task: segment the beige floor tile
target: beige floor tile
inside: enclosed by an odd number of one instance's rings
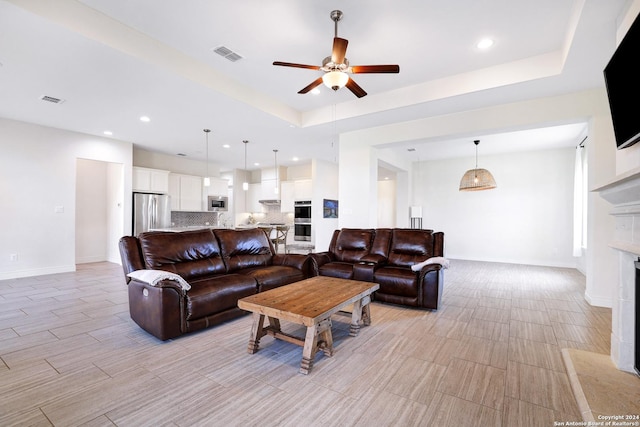
[[[465,330],[466,335],[498,341],[504,342],[508,341],[509,333],[509,325],[505,323],[495,322],[484,320],[475,319],[471,322],[469,322]]]
[[[454,396],[486,406],[501,410],[504,400],[506,370],[499,369],[484,365],[460,359],[452,359],[452,360],[438,386],[437,391]]]
[[[554,333],[554,329],[550,326],[537,323],[523,322],[516,320],[511,320],[509,327],[510,327],[510,336],[523,339],[557,345],[557,341]]]
[[[497,427],[502,426],[501,412],[497,410],[446,394],[437,393],[431,403],[421,425],[430,426],[447,426],[472,427],[470,426]]]
[[[510,319],[519,321],[523,322],[534,323],[545,325],[551,325],[551,322],[549,318],[548,312],[544,311],[524,309],[525,308],[516,308],[511,309],[510,315]]]
[[[560,372],[565,372],[565,370],[560,351],[559,346],[534,341],[511,337],[509,341],[509,360],[529,365],[537,366],[542,368],[554,370]]]

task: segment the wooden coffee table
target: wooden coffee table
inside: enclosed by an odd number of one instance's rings
[[[307,375],[312,367],[316,352],[320,349],[330,358],[333,354],[333,342],[331,330],[331,316],[352,303],[353,305],[350,335],[354,337],[358,334],[361,322],[365,325],[370,325],[370,295],[380,287],[375,283],[319,276],[243,298],[238,301],[238,308],[253,312],[253,322],[247,351],[252,354],[258,351],[260,338],[268,335],[303,347],[302,360],[299,372]],[[279,320],[283,320],[306,326],[305,339],[282,332]],[[264,325],[265,315],[269,320],[269,326]]]

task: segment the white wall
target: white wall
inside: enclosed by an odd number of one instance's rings
[[[462,175],[474,165],[474,157],[421,162],[414,170],[421,175],[421,184],[414,195],[414,203],[423,207],[423,228],[445,232],[446,254],[449,258],[554,266],[575,267],[575,260],[572,255],[572,228],[574,148],[554,150],[514,153],[490,156],[480,155],[479,166],[490,170],[499,186],[492,191],[460,192],[458,188]]]
[[[339,207],[342,202],[338,197],[338,166],[334,163],[324,161],[312,160],[312,171],[313,192],[312,203],[312,241],[315,246],[315,252],[327,251],[334,230],[338,229],[339,219],[333,218],[323,218],[323,199],[339,200]]]
[[[0,212],[0,221],[3,225],[0,240],[0,279],[55,273],[75,270],[76,159],[80,158],[98,160],[125,165],[118,210],[121,218],[131,218],[131,199],[123,196],[131,192],[132,147],[130,143],[0,118],[0,199],[4,205]],[[130,224],[123,220],[121,228],[111,239],[115,240],[122,235],[130,233]],[[10,254],[18,254],[18,260],[10,261]]]

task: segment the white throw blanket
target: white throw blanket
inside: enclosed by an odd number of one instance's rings
[[[156,286],[160,281],[165,280],[169,280],[177,282],[180,284],[183,290],[187,291],[191,289],[191,287],[187,281],[177,274],[161,270],[141,269],[143,270],[137,270],[127,274],[128,277],[144,282],[152,286]]]
[[[414,271],[418,271],[420,270],[427,265],[434,264],[439,264],[445,269],[449,268],[449,260],[443,257],[432,257],[420,263],[415,264],[410,267]]]

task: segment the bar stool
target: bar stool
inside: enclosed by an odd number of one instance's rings
[[[282,244],[284,245],[284,253],[286,253],[287,245],[287,241],[286,243],[288,231],[290,227],[287,225],[282,226],[275,226],[275,237],[271,238],[271,240],[274,245],[276,253],[280,252],[279,251],[279,245]]]

